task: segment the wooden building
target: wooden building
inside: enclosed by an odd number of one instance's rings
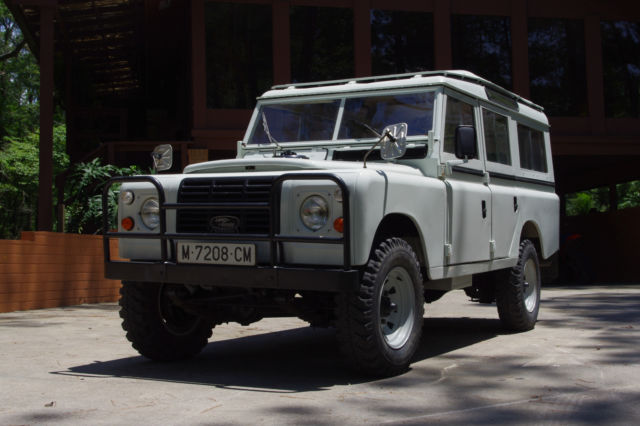
[[[232,157],[248,122],[255,97],[274,84],[376,75],[424,70],[468,69],[544,106],[550,118],[558,194],[563,195],[596,187],[609,187],[611,215],[617,210],[616,185],[640,178],[640,3],[621,0],[511,0],[212,0],[4,0],[16,18],[41,64],[41,181],[39,229],[51,229],[51,160],[51,121],[54,101],[66,110],[69,152],[73,162],[99,153],[116,165],[148,164],[150,149],[160,141],[173,143],[183,166],[192,161]],[[578,226],[596,227],[609,223],[601,216]],[[631,224],[638,218],[638,211],[631,216]],[[627,242],[619,250],[628,250]]]

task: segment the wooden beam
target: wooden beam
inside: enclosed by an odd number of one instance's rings
[[[193,129],[197,129],[204,128],[206,123],[206,41],[204,15],[204,0],[191,0],[191,41],[192,49],[191,53],[192,91],[192,97]]]
[[[511,27],[512,49],[512,63],[513,91],[523,97],[529,98],[530,94],[529,72],[528,51],[528,28],[527,7],[526,0],[513,0],[511,7]]]
[[[602,45],[600,21],[599,16],[588,16],[585,20],[585,51],[589,53],[585,55],[587,87],[587,97],[591,130],[591,134],[603,134],[605,130],[604,84],[602,53]]]
[[[55,6],[43,6],[40,10],[40,111],[39,171],[38,223],[36,228],[41,231],[52,231],[53,220],[52,216],[53,198],[52,194],[53,182],[53,127],[54,57],[54,24]]]
[[[370,76],[372,72],[371,59],[371,36],[370,13],[370,0],[355,0],[353,12],[354,14],[354,60],[355,76],[358,77]]]
[[[435,68],[438,70],[446,70],[452,68],[452,54],[451,31],[451,0],[434,0],[434,32]]]

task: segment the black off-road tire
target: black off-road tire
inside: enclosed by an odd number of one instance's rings
[[[520,245],[518,263],[514,267],[502,274],[496,285],[496,302],[500,319],[505,328],[512,331],[525,331],[533,329],[537,320],[540,302],[541,278],[538,256],[534,244],[528,240],[523,240]]]
[[[210,321],[186,312],[171,302],[165,295],[164,290],[166,285],[153,283],[123,282],[120,291],[121,297],[119,303],[121,307],[120,316],[123,320],[122,326],[126,333],[127,338],[141,355],[156,361],[171,361],[189,358],[197,354],[203,349],[212,333],[213,326]]]
[[[400,238],[390,238],[380,244],[369,259],[358,291],[336,295],[336,318],[337,338],[343,353],[355,369],[369,375],[384,377],[399,374],[407,370],[421,339],[424,307],[422,278],[418,260],[410,245]]]

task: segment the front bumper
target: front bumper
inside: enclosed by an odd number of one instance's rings
[[[188,265],[169,262],[113,262],[105,262],[105,272],[106,278],[133,281],[188,284],[206,287],[233,287],[323,291],[332,292],[355,291],[360,282],[360,270],[354,270],[305,268],[293,267],[240,267],[213,265]]]
[[[350,266],[350,234],[349,195],[347,187],[340,177],[326,173],[294,173],[283,175],[274,180],[269,201],[258,206],[245,203],[241,207],[252,208],[268,208],[270,218],[269,233],[257,235],[227,234],[203,234],[167,233],[166,210],[205,209],[209,208],[224,209],[238,208],[238,204],[222,203],[202,203],[194,204],[166,203],[162,183],[153,176],[121,177],[111,179],[103,190],[103,243],[105,259],[105,278],[133,281],[198,285],[208,287],[233,287],[325,291],[331,292],[352,291],[357,289],[361,276],[360,270]],[[331,180],[341,189],[343,196],[344,233],[341,238],[296,237],[279,235],[280,195],[282,183],[287,180]],[[160,232],[153,234],[109,231],[108,190],[113,184],[126,182],[149,182],[157,189],[160,212]],[[267,241],[270,246],[270,264],[251,267],[189,264],[177,263],[174,249],[176,240],[244,242]],[[282,252],[282,244],[287,242],[342,245],[343,251],[343,265],[336,267],[327,267],[284,265],[279,262],[278,254]],[[116,261],[111,259],[110,238],[137,239],[150,239],[157,240],[161,250],[161,259],[153,261]]]

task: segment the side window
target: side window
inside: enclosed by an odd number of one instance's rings
[[[535,130],[521,124],[518,124],[518,139],[520,158],[520,167],[526,169],[547,173],[547,165],[544,138],[542,131]]]
[[[445,126],[444,145],[443,150],[448,153],[455,153],[455,136],[456,128],[461,125],[471,125],[476,127],[474,116],[474,111],[473,106],[450,96],[448,96],[446,106]]]
[[[484,136],[486,148],[487,160],[491,162],[502,163],[500,164],[511,165],[511,161],[508,124],[508,118],[483,108],[482,112],[484,132]]]

